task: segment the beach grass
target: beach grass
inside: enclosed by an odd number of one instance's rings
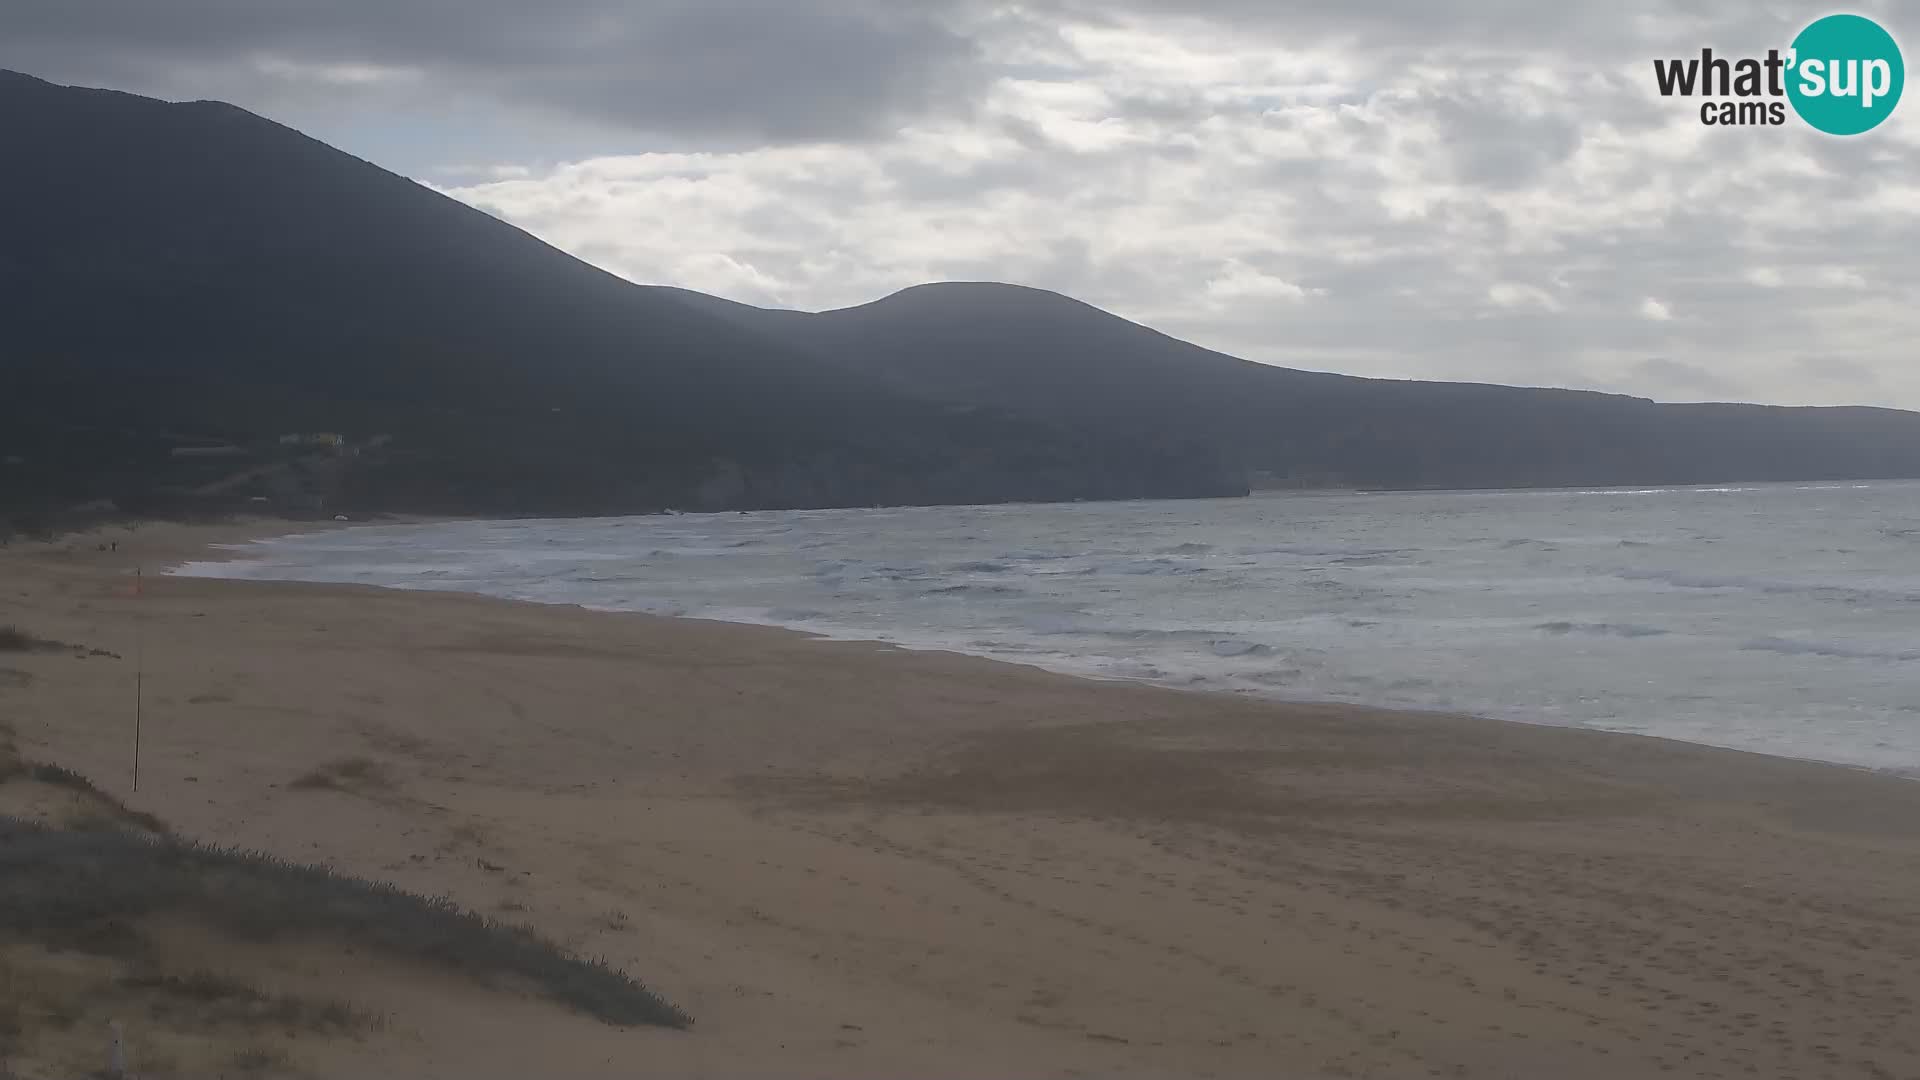
[[[531,930],[478,915],[445,898],[415,896],[396,887],[270,856],[115,830],[56,830],[0,817],[0,936],[113,955],[139,949],[136,927],[143,919],[185,915],[242,942],[261,943],[332,938],[470,977],[484,984],[522,983],[579,1012],[616,1026],[689,1027],[692,1018],[632,977],[604,963],[579,957]]]
[[[191,1012],[191,1019],[201,1023],[227,1021],[302,1030],[323,1034],[342,1034],[385,1027],[386,1017],[362,1010],[346,1000],[268,993],[230,975],[204,971],[180,975],[142,972],[123,975],[117,982],[122,989],[151,995],[160,1005],[154,1012],[164,1021],[171,1010]]]
[[[0,784],[15,782],[37,783],[70,791],[82,797],[88,806],[85,821],[93,826],[114,829],[128,828],[156,835],[165,835],[170,830],[158,817],[129,807],[119,799],[101,790],[82,774],[60,766],[22,760],[12,746],[7,728],[0,727]]]
[[[0,652],[27,652],[60,651],[71,648],[65,644],[40,637],[14,625],[2,625],[0,629]]]

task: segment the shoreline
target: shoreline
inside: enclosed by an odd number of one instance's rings
[[[389,590],[399,592],[456,595],[598,613],[717,625],[758,627],[795,635],[808,640],[874,646],[889,650],[954,656],[1036,670],[1097,684],[1148,687],[1163,691],[1266,702],[1282,706],[1346,708],[1421,716],[1465,718],[1492,723],[1599,733],[1812,764],[1913,781],[1920,780],[1920,769],[1906,769],[1772,752],[1656,734],[1585,725],[1393,703],[1385,704],[1348,699],[1304,697],[1257,690],[1185,686],[1144,677],[1096,674],[943,645],[925,645],[816,630],[769,621],[724,619],[692,614],[668,614],[566,602],[512,598],[475,590],[411,587],[406,585],[308,581],[296,578],[256,577],[225,577],[215,574],[178,574],[186,565],[246,563],[245,552],[225,550],[234,544],[209,541],[202,554],[220,551],[222,558],[203,557],[169,564],[160,572],[166,576]],[[238,543],[264,543],[341,530],[503,519],[410,518],[379,522],[325,523],[328,527],[294,532],[244,536]],[[1572,490],[1577,489],[1486,489],[1491,491]],[[622,520],[617,518],[528,520]]]
[[[383,1033],[303,1047],[312,1075],[790,1077],[1296,1075],[1301,1077],[1870,1075],[1920,1072],[1920,1042],[1909,1031],[1920,971],[1895,959],[1920,953],[1920,787],[1872,772],[1641,736],[1459,716],[1298,704],[1078,678],[988,659],[810,637],[778,628],[377,587],[153,576],[140,603],[146,643],[147,757],[138,794],[125,785],[132,672],[122,659],[0,654],[0,710],[32,757],[77,770],[189,837],[328,865],[519,922],[635,974],[696,1017],[690,1033],[609,1028],[522,995],[367,976],[364,961],[302,956],[353,1003],[391,1017]],[[8,621],[70,643],[133,656],[124,568],[266,528],[259,523],[220,531],[146,527],[110,559],[91,549],[0,552]],[[358,760],[366,782],[302,787],[313,770]]]

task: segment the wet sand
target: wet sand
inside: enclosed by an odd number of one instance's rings
[[[0,621],[116,656],[0,654],[0,715],[32,757],[72,768],[189,836],[336,866],[533,926],[639,976],[697,1017],[692,1032],[613,1029],[512,992],[369,974],[364,960],[305,950],[287,961],[392,1020],[383,1033],[305,1047],[302,1063],[326,1076],[1051,1077],[1920,1077],[1920,783],[1868,773],[1643,738],[1447,716],[1284,704],[1086,681],[992,661],[811,638],[780,630],[379,589],[155,577],[215,541],[287,530],[285,524],[113,531],[117,553],[84,536],[0,550]],[[128,790],[135,658],[145,671],[142,785]],[[295,786],[303,775],[357,761],[360,780],[329,787]],[[127,595],[132,565],[148,567],[144,595]]]

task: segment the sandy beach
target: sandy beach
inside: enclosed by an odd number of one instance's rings
[[[294,1057],[311,1075],[422,1077],[1920,1077],[1920,783],[1870,773],[1636,737],[1456,717],[1289,704],[1086,681],[968,657],[814,639],[786,631],[425,593],[159,576],[214,543],[288,530],[263,523],[220,527],[151,526],[0,549],[0,623],[111,655],[0,654],[0,718],[30,757],[72,769],[188,837],[336,867],[518,922],[629,971],[696,1017],[691,1031],[612,1028],[531,996],[403,970],[317,943],[273,961],[389,1018],[379,1032],[300,1045]],[[136,659],[144,672],[142,781],[129,784]]]

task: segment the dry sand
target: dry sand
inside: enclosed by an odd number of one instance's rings
[[[102,554],[87,537],[0,551],[0,621],[120,656],[0,655],[0,712],[31,756],[73,768],[189,836],[330,864],[521,921],[639,975],[698,1018],[692,1032],[611,1029],[532,998],[430,978],[371,973],[372,960],[309,949],[277,960],[392,1018],[385,1032],[303,1047],[299,1059],[321,1076],[396,1077],[1918,1077],[1920,1065],[1920,783],[1643,738],[1440,716],[1280,704],[1083,681],[990,661],[818,640],[783,631],[420,593],[148,576],[145,596],[125,596],[126,569],[196,557],[206,541],[269,530],[147,526]],[[138,793],[127,783],[135,653],[146,669],[145,760]]]

